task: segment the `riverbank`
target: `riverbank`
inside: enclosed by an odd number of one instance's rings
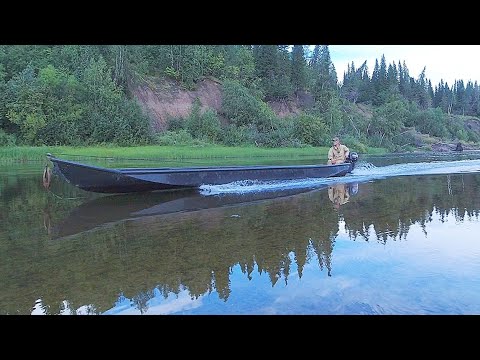
[[[0,162],[15,162],[40,161],[44,160],[47,153],[67,158],[80,160],[94,157],[97,158],[106,158],[116,160],[153,160],[214,159],[257,158],[273,158],[292,159],[306,157],[317,157],[321,159],[326,159],[328,151],[327,147],[281,148],[237,147],[213,146],[198,147],[192,146],[151,146],[129,147],[89,147],[46,146],[42,147],[0,147]],[[368,148],[367,154],[382,154],[387,152],[382,148]]]

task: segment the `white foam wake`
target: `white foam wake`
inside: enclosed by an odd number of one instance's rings
[[[289,189],[313,189],[332,184],[339,183],[348,183],[363,182],[395,176],[424,175],[471,173],[480,172],[480,160],[458,160],[454,161],[446,161],[424,162],[397,164],[377,167],[370,163],[366,162],[358,163],[354,170],[349,174],[343,177],[323,178],[312,178],[292,180],[272,181],[238,181],[221,185],[211,185],[205,184],[200,187],[200,192],[204,195],[215,195],[225,193],[244,193],[274,191],[279,191]]]

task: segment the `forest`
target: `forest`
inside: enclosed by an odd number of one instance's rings
[[[377,60],[371,72],[366,64],[350,64],[346,73],[338,75],[331,59],[328,45],[0,45],[0,146],[36,146],[51,145],[88,146],[107,145],[126,146],[188,144],[218,144],[230,146],[291,147],[328,146],[332,136],[341,136],[343,140],[360,151],[369,147],[383,147],[393,151],[409,151],[421,145],[425,135],[445,141],[478,144],[480,140],[479,122],[480,110],[480,90],[477,82],[431,83],[424,70],[419,74],[410,74],[406,63],[388,63],[384,56]],[[159,131],[152,126],[152,120],[142,109],[139,99],[134,96],[131,88],[145,79],[170,79],[182,89],[195,89],[203,79],[213,79],[222,85],[221,110],[203,108],[199,100],[194,103],[188,116],[170,118],[166,129]],[[270,105],[274,101],[294,101],[302,111],[282,116],[277,115]]]

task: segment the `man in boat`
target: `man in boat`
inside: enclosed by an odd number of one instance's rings
[[[334,137],[332,140],[333,144],[331,148],[329,149],[328,154],[328,160],[327,164],[330,165],[340,164],[345,162],[348,157],[350,152],[348,147],[342,144],[341,143],[338,137]]]

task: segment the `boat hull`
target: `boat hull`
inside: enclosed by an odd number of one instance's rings
[[[333,177],[343,176],[352,171],[355,163],[351,162],[335,165],[330,165],[246,166],[196,167],[170,168],[138,168],[116,169],[98,167],[61,159],[49,155],[48,157],[54,167],[53,173],[61,176],[69,183],[83,190],[101,193],[123,193],[190,188],[195,188],[206,184],[217,185],[240,181],[267,181]]]

